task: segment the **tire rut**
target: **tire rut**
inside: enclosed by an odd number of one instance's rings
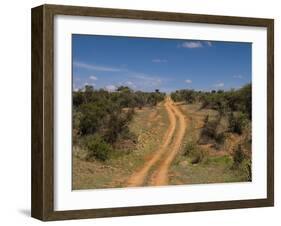
[[[169,120],[169,126],[167,131],[164,137],[164,143],[155,151],[153,153],[150,159],[145,162],[141,169],[131,175],[126,185],[130,187],[135,187],[144,185],[145,181],[149,175],[148,175],[152,167],[156,166],[149,179],[149,185],[153,185],[155,186],[168,184],[168,171],[170,166],[180,149],[185,132],[186,128],[186,122],[185,117],[173,102],[169,96],[165,101],[165,107],[168,114]]]

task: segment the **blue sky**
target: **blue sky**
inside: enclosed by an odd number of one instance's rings
[[[228,42],[224,42],[193,40],[182,40],[150,38],[139,38],[87,35],[72,35],[73,80],[73,86],[74,90],[82,88],[86,85],[93,85],[95,89],[103,88],[108,90],[112,90],[121,85],[128,86],[134,90],[151,91],[158,89],[164,92],[170,92],[179,89],[211,90],[216,89],[222,89],[227,90],[233,88],[238,88],[251,81],[251,65],[252,59],[251,55],[252,47],[251,43]]]

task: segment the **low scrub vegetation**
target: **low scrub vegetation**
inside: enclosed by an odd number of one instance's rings
[[[247,84],[241,88],[236,90],[225,91],[221,90],[214,90],[210,92],[197,91],[193,90],[178,90],[172,93],[171,94],[171,98],[175,101],[183,101],[189,104],[192,103],[196,103],[201,105],[200,110],[207,109],[211,109],[217,111],[218,115],[214,118],[210,119],[209,116],[206,116],[203,126],[201,130],[201,134],[200,138],[198,142],[201,144],[205,144],[212,143],[217,148],[221,147],[224,143],[226,139],[228,133],[234,133],[240,135],[247,133],[251,133],[250,129],[251,125],[252,111],[252,103],[251,84]],[[225,120],[227,128],[221,129],[222,120]]]
[[[248,84],[239,89],[227,91],[219,90],[218,91],[214,90],[210,92],[197,91],[193,90],[178,90],[172,93],[171,94],[171,98],[175,101],[184,101],[187,103],[192,103],[197,102],[201,104],[201,109],[207,108],[216,110],[222,115],[223,115],[229,112],[240,112],[244,114],[250,120],[252,116],[251,107],[252,105],[251,84]]]
[[[242,144],[238,144],[238,145],[234,147],[233,154],[233,164],[232,168],[238,170],[247,177],[247,180],[250,181],[252,180],[252,176],[251,169],[252,167],[251,162],[251,158],[250,157],[246,155],[245,150],[243,150]]]
[[[107,160],[112,149],[112,147],[110,144],[106,143],[104,139],[97,134],[93,135],[87,136],[84,142],[86,147],[88,151],[87,153],[86,160],[90,160],[93,158],[103,161]]]
[[[184,149],[184,153],[183,153],[186,157],[190,158],[190,162],[193,164],[196,164],[201,163],[205,156],[204,152],[199,146],[196,142],[191,141],[187,143]]]
[[[103,161],[107,160],[110,156],[110,152],[114,151],[116,146],[120,146],[121,143],[132,144],[137,140],[128,128],[128,124],[131,120],[134,114],[136,108],[149,107],[157,106],[157,103],[163,100],[166,94],[158,92],[135,92],[127,87],[121,86],[114,92],[109,92],[102,89],[96,90],[91,86],[86,86],[83,90],[73,92],[73,144],[82,146],[88,150],[87,160],[94,158]],[[125,140],[129,140],[133,142],[121,142]]]
[[[236,133],[240,135],[242,134],[245,128],[249,123],[249,119],[247,118],[246,114],[242,113],[243,112],[238,112],[235,114],[231,112],[229,115],[229,127],[230,131]]]
[[[239,144],[238,146],[237,144],[237,148],[236,146],[233,153],[234,166],[238,166],[244,161],[245,157],[245,155],[242,149],[241,144]]]
[[[210,92],[197,91],[193,90],[178,90],[172,93],[171,94],[171,98],[177,102],[183,102],[187,104],[192,104],[198,108],[199,115],[205,115],[202,126],[200,126],[196,141],[188,142],[184,150],[183,155],[189,158],[192,164],[200,163],[204,164],[209,162],[217,154],[210,151],[215,150],[221,150],[222,156],[220,154],[216,157],[220,160],[223,156],[227,159],[227,163],[220,162],[221,166],[226,166],[226,170],[230,170],[233,174],[240,178],[246,178],[242,180],[252,181],[251,166],[251,126],[252,112],[251,107],[252,103],[251,88],[251,83],[241,88],[236,90],[225,91],[221,90],[214,90]],[[210,152],[205,152],[201,150],[207,150]],[[213,156],[210,155],[212,152]]]
[[[219,117],[214,118],[216,119],[211,120],[210,121],[209,116],[206,116],[203,127],[202,126],[200,137],[198,141],[199,144],[207,144],[211,143],[218,149],[224,144],[226,139],[226,135],[223,130],[221,133],[218,128],[220,125],[221,118]]]

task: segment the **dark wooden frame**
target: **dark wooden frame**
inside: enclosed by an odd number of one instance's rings
[[[52,5],[43,5],[32,9],[32,189],[31,212],[32,217],[45,221],[56,220],[107,217],[132,215],[153,214],[226,209],[274,206],[274,19],[268,19],[205,15],[204,15],[130,10],[68,6]],[[53,74],[53,37],[54,15],[64,15],[87,16],[136,19],[163,21],[191,22],[213,24],[234,25],[263,27],[267,28],[267,199],[262,199],[231,201],[208,202],[202,203],[189,203],[165,205],[112,208],[81,210],[59,211],[54,211],[54,201],[53,180],[54,176],[53,165],[53,128],[54,118],[53,114],[54,108],[53,101],[54,83]]]

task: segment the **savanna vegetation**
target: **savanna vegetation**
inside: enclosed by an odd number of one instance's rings
[[[209,92],[190,90],[189,89],[179,90],[171,93],[171,98],[176,102],[184,101],[188,104],[197,103],[201,103],[201,109],[207,108],[216,110],[221,114],[219,115],[224,115],[231,112],[239,112],[249,119],[251,119],[252,114],[251,110],[252,102],[251,88],[251,84],[247,84],[241,88],[236,90],[233,89],[229,91],[219,90],[213,90]]]
[[[100,161],[105,161],[110,157],[112,153],[118,150],[128,151],[133,148],[136,143],[136,136],[129,130],[128,126],[133,117],[136,109],[141,109],[144,107],[151,107],[155,106],[160,102],[164,100],[165,94],[158,91],[150,92],[133,91],[128,87],[122,86],[118,87],[116,91],[110,92],[102,89],[96,90],[91,86],[87,86],[82,90],[73,92],[73,145],[82,149],[86,150],[85,160],[89,161],[94,158]]]
[[[224,170],[228,170],[230,172],[240,176],[235,178],[228,178],[229,181],[242,180],[251,181],[251,124],[252,112],[251,108],[252,104],[251,88],[251,84],[248,84],[239,89],[227,91],[222,90],[207,92],[191,90],[179,90],[171,93],[171,98],[176,102],[181,102],[183,105],[196,107],[192,114],[189,108],[190,119],[199,123],[197,115],[200,115],[201,125],[198,130],[193,130],[194,137],[188,139],[184,146],[183,155],[190,159],[191,164],[201,164],[203,167],[210,163],[215,156],[216,160],[221,158],[228,161],[220,161],[226,165]],[[223,153],[221,156],[217,153]]]
[[[209,92],[184,89],[175,91],[168,95],[157,90],[150,92],[135,91],[123,85],[111,92],[101,89],[97,90],[90,86],[85,86],[84,90],[73,91],[73,189],[79,189],[173,184],[215,183],[251,181],[251,130],[252,110],[251,83],[239,89],[226,91],[220,90],[214,90]],[[172,159],[167,163],[166,159]]]

